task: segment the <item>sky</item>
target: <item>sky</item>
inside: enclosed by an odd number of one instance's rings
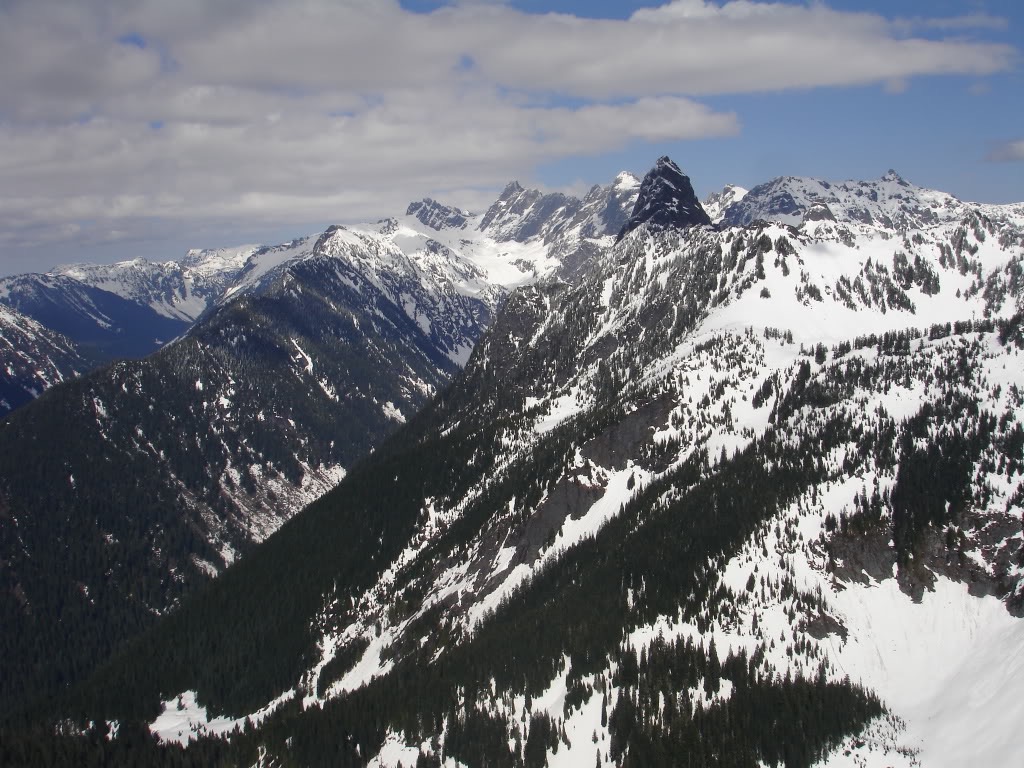
[[[701,198],[730,182],[750,187],[783,174],[834,180],[878,178],[891,167],[914,183],[980,202],[1024,202],[1024,4],[1015,0],[779,0],[620,0],[0,0],[0,274],[45,270],[67,262],[180,259],[188,248],[281,242],[328,226],[403,214],[408,203],[428,196],[473,211],[485,209],[508,181],[575,194],[611,181],[621,169],[644,174],[660,155],[669,155],[686,171]]]

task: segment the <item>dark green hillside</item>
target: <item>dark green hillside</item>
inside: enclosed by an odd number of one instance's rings
[[[358,765],[380,745],[388,727],[426,738],[447,723],[446,753],[470,764],[522,765],[499,735],[519,726],[469,711],[465,702],[490,700],[492,677],[500,697],[539,694],[568,655],[570,681],[597,674],[597,687],[582,684],[574,707],[612,685],[620,692],[609,716],[616,761],[628,753],[630,765],[662,765],[681,749],[703,755],[698,765],[808,765],[823,749],[882,711],[876,700],[856,687],[776,678],[755,658],[737,657],[720,666],[709,648],[692,644],[658,646],[642,659],[621,642],[624,632],[664,612],[681,611],[681,618],[702,621],[729,608],[729,593],[717,585],[712,565],[729,556],[768,514],[822,475],[811,457],[852,436],[849,425],[836,421],[803,436],[798,448],[785,447],[771,436],[712,470],[701,456],[633,501],[621,516],[554,566],[543,571],[499,610],[477,635],[428,664],[433,648],[407,656],[390,675],[351,695],[303,713],[287,706],[251,737],[236,737],[228,751],[243,765],[263,743],[287,765]],[[276,537],[175,615],[155,634],[94,682],[90,712],[106,698],[108,717],[154,716],[130,697],[114,702],[104,692],[143,692],[154,669],[171,690],[197,686],[211,701],[244,706],[249,694],[279,690],[302,668],[289,662],[302,656],[301,643],[288,647],[287,623],[317,609],[315,595],[329,577],[355,584],[368,578],[385,558],[358,557],[368,538],[401,541],[403,514],[419,494],[431,492],[445,465],[418,463],[467,443],[423,442],[411,450],[396,452],[397,439],[332,493],[285,526]],[[680,709],[670,722],[653,717],[649,702],[661,687],[670,692],[692,678],[716,687],[725,679],[736,687],[730,703],[693,713]],[[346,510],[377,511],[356,526]],[[630,607],[624,595],[628,589],[641,596]],[[610,678],[603,672],[611,661],[619,670]],[[387,492],[378,484],[397,477]],[[305,603],[289,613],[288,602]]]
[[[1017,430],[1009,423],[995,430],[988,416],[956,394],[962,381],[954,376],[939,382],[943,395],[902,424],[882,416],[862,420],[834,411],[859,389],[901,380],[918,364],[902,350],[912,334],[856,341],[877,346],[879,361],[873,366],[843,361],[844,345],[832,350],[834,361],[812,377],[801,366],[777,403],[773,426],[747,449],[713,463],[702,452],[640,493],[601,532],[538,572],[468,639],[451,633],[444,615],[427,613],[412,633],[428,640],[402,649],[392,672],[368,686],[309,710],[286,704],[254,733],[236,736],[225,750],[241,765],[265,748],[285,766],[360,765],[380,747],[388,731],[402,731],[413,744],[447,733],[444,749],[423,760],[451,756],[471,765],[538,765],[539,746],[560,743],[559,724],[536,715],[527,724],[502,716],[494,703],[539,696],[558,673],[568,673],[567,715],[596,696],[603,697],[612,741],[603,746],[618,765],[670,765],[679,753],[691,754],[695,765],[811,765],[824,751],[883,711],[872,694],[849,684],[780,676],[760,655],[732,654],[723,663],[711,646],[690,641],[659,642],[639,657],[623,639],[631,630],[666,615],[704,627],[734,615],[737,597],[717,579],[721,566],[778,511],[827,481],[870,465],[897,470],[897,489],[915,480],[919,458],[900,444],[926,433],[961,436],[941,449],[950,460],[994,450],[1019,463]],[[492,437],[513,422],[435,436],[445,408],[440,400],[362,464],[338,488],[285,526],[276,536],[93,680],[73,706],[120,719],[153,718],[159,697],[194,688],[216,710],[240,713],[253,710],[299,681],[322,627],[323,594],[335,594],[343,606],[373,580],[408,539],[423,499],[486,484],[460,525],[449,528],[403,576],[402,594],[412,595],[431,561],[468,546],[513,495],[526,506],[557,482],[571,453],[623,425],[622,394],[546,435],[522,463],[513,463],[495,482],[485,480],[501,449]],[[896,491],[877,503],[887,509],[888,533],[910,546],[949,519],[919,521],[904,539],[904,498]],[[710,696],[728,681],[730,699],[693,709],[679,701],[679,691],[702,684]],[[841,521],[845,539],[870,541],[873,523],[855,517]],[[851,446],[855,464],[837,468],[820,460],[840,446]],[[817,600],[785,580],[781,588],[813,612]],[[961,504],[971,502],[961,487],[933,491]],[[344,627],[352,618],[343,612],[326,614],[327,622]],[[970,351],[981,346],[965,338],[957,348]],[[676,702],[671,711],[656,703],[667,698]],[[670,391],[645,396],[677,396]]]
[[[383,405],[414,414],[457,368],[438,339],[430,336],[356,269],[339,260],[311,259],[262,291],[219,307],[184,338],[143,361],[121,362],[50,391],[0,425],[0,713],[5,713],[78,680],[128,638],[150,626],[234,556],[241,555],[299,505],[304,477],[331,467],[350,467],[399,426]],[[452,335],[479,333],[490,312],[484,302],[468,299],[445,319]]]

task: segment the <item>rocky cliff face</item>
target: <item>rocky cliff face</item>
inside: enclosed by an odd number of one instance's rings
[[[442,204],[429,198],[425,198],[424,200],[410,204],[406,212],[406,216],[414,216],[423,224],[437,231],[447,228],[464,228],[467,223],[466,215],[458,210]]]

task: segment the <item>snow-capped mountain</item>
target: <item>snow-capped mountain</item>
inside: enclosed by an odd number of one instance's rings
[[[58,267],[47,273],[31,273],[0,278],[0,303],[33,321],[50,332],[63,336],[72,345],[78,357],[74,370],[80,373],[116,359],[145,357],[185,332],[199,316],[222,297],[248,266],[254,247],[208,251],[190,251],[181,262],[154,263],[141,259],[106,265],[81,264]],[[50,383],[61,380],[47,377],[29,390],[39,395]],[[63,367],[59,359],[48,362],[40,361],[42,367]]]
[[[12,512],[0,525],[6,572],[19,591],[5,594],[12,615],[2,634],[6,658],[25,659],[47,646],[62,663],[39,673],[28,663],[5,666],[4,697],[9,703],[27,679],[42,686],[59,676],[70,677],[169,610],[198,585],[217,574],[324,492],[443,388],[464,363],[510,287],[559,268],[562,254],[537,239],[499,243],[478,228],[479,214],[462,223],[417,215],[443,206],[427,201],[405,216],[353,227],[338,226],[276,246],[223,252],[192,252],[180,266],[195,286],[203,273],[222,281],[222,293],[183,337],[143,360],[119,362],[56,390],[47,402],[13,415],[0,436],[0,505]],[[124,278],[120,289],[143,301],[151,264],[67,270],[111,289],[116,281],[96,275],[143,275],[136,284]],[[33,277],[34,282],[74,283],[84,295],[125,299],[66,276]],[[600,227],[607,203],[576,229]],[[62,584],[74,597],[55,602],[53,583]],[[79,554],[68,562],[57,554],[74,541]],[[82,633],[103,641],[68,644]],[[64,520],[65,510],[75,510],[75,525]]]
[[[585,237],[599,237],[617,234],[627,222],[633,211],[640,188],[641,180],[631,173],[622,171],[610,186],[604,187],[596,185],[590,190],[584,199],[575,223],[582,223],[581,235]]]
[[[0,303],[32,319],[39,324],[68,338],[92,364],[78,369],[83,371],[109,360],[126,357],[143,357],[184,332],[191,322],[161,314],[150,307],[65,275],[55,274],[25,274],[0,278]]]
[[[925,189],[907,182],[895,171],[889,170],[882,178],[874,181],[848,181],[833,183],[816,179],[797,177],[781,177],[755,187],[740,199],[725,209],[722,220],[728,226],[744,225],[760,220],[796,225],[802,222],[807,211],[813,207],[823,212],[823,205],[837,219],[848,224],[858,224],[900,234],[958,221],[977,206],[969,206],[948,193]],[[982,207],[982,212],[991,217],[991,212]]]
[[[183,338],[143,360],[119,362],[53,390],[50,397],[10,415],[0,434],[0,504],[10,515],[1,521],[6,578],[19,585],[22,605],[5,591],[4,657],[25,660],[40,645],[62,649],[60,675],[67,675],[172,607],[181,596],[220,571],[337,482],[363,456],[427,402],[462,364],[504,293],[484,281],[480,272],[435,242],[408,255],[386,234],[332,228],[317,238],[304,240],[287,261],[266,272],[252,287],[212,311]],[[31,664],[5,666],[5,698],[10,702],[12,679],[32,671]],[[69,590],[73,598],[55,603],[54,582]],[[66,645],[82,632],[103,641]],[[77,557],[65,562],[58,555],[66,545],[75,547]],[[72,526],[63,520],[72,509],[77,520]]]
[[[425,241],[434,240],[460,255],[482,272],[489,283],[508,290],[549,275],[573,281],[596,257],[597,250],[608,244],[609,238],[617,234],[633,209],[640,182],[630,173],[621,173],[607,186],[595,185],[582,200],[558,193],[545,194],[537,190],[526,190],[517,182],[509,183],[499,198],[482,215],[460,212],[429,199],[411,204],[404,218],[389,220],[393,239],[404,248],[422,247]],[[437,232],[423,232],[422,223]]]
[[[579,210],[581,202],[576,198],[559,193],[544,194],[536,189],[524,189],[517,181],[508,184],[500,196],[484,215],[478,227],[497,241],[524,241],[535,238],[546,239]]]
[[[740,201],[747,194],[748,190],[737,185],[728,184],[720,192],[709,194],[701,204],[713,223],[719,224],[729,206]]]
[[[89,363],[81,357],[71,341],[5,306],[0,305],[0,417],[32,400],[52,385],[78,375],[89,367]]]
[[[624,171],[608,186],[595,185],[582,200],[559,193],[546,194],[534,189],[525,189],[515,180],[508,184],[498,199],[483,215],[470,221],[482,232],[499,242],[539,240],[549,244],[556,239],[569,237],[598,238],[617,233],[632,211],[639,188],[639,179]]]
[[[140,258],[108,265],[78,264],[61,266],[52,270],[51,274],[67,276],[87,285],[112,293],[141,306],[149,307],[162,316],[191,323],[222,297],[225,292],[249,266],[251,257],[260,247],[249,245],[235,248],[190,250],[181,261],[153,262]]]
[[[641,182],[621,239],[613,229],[578,245],[588,252],[568,281],[552,253],[524,243],[495,246],[492,273],[518,285],[450,387],[322,497],[90,682],[69,707],[86,720],[144,721],[163,742],[192,742],[186,757],[251,765],[661,765],[952,765],[1020,763],[1014,724],[1019,721],[1024,589],[1024,432],[1019,419],[1024,383],[1024,225],[1015,208],[938,203],[934,217],[920,213],[932,193],[915,191],[868,221],[844,193],[833,200],[794,197],[801,213],[751,213],[750,223],[712,226],[678,167],[663,159]],[[434,231],[465,242],[466,261],[483,260],[483,231],[468,217],[465,226]],[[408,247],[415,242],[414,217],[380,224],[377,236]],[[90,755],[103,732],[94,727],[72,747]],[[557,246],[568,230],[541,225],[534,230]],[[325,233],[347,249],[354,233]],[[547,263],[548,275],[531,283],[524,276]]]
[[[406,210],[406,216],[414,216],[423,224],[437,231],[447,228],[464,228],[468,223],[467,219],[468,213],[445,205],[429,198],[420,201],[411,203]]]
[[[141,258],[110,264],[76,264],[60,266],[44,274],[29,274],[0,278],[0,302],[69,338],[92,365],[80,365],[78,371],[115,359],[144,357],[185,332],[203,313],[246,292],[258,289],[279,274],[283,266],[308,253],[315,244],[317,234],[274,246],[247,245],[230,248],[190,250],[181,261],[152,262]],[[590,240],[618,232],[631,210],[639,180],[622,173],[609,187],[595,186],[584,200],[524,189],[515,181],[485,214],[471,214],[429,199],[411,203],[404,216],[355,229],[373,231],[390,226],[393,243],[408,252],[444,247],[483,271],[484,280],[500,291],[532,280],[555,268],[570,276],[593,254]]]

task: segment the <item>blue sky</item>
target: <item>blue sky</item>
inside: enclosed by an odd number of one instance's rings
[[[910,80],[896,89],[883,84],[831,89],[813,88],[754,94],[732,94],[703,99],[718,110],[736,110],[742,126],[740,136],[660,143],[640,142],[597,157],[569,157],[536,168],[536,180],[555,187],[577,181],[603,181],[624,168],[642,174],[663,149],[685,168],[701,197],[731,182],[749,187],[781,175],[806,175],[830,179],[873,178],[892,168],[919,185],[953,192],[962,198],[987,202],[1016,202],[1024,200],[1024,156],[1013,162],[989,159],[999,147],[1024,137],[1024,75],[1018,62],[1012,69],[984,76],[924,76]],[[955,0],[885,0],[881,1],[841,0],[824,3],[830,8],[857,13],[873,13],[892,18],[915,19],[926,13],[929,19],[990,16],[992,25],[973,30],[970,38],[1006,44],[1017,48],[1024,37],[1024,1],[1004,0],[995,2]],[[593,18],[628,19],[637,9],[659,7],[658,1],[513,0],[506,4],[528,13],[560,13]],[[438,0],[404,0],[403,7],[424,14],[447,4]],[[917,27],[915,35],[941,41],[949,31]]]
[[[1024,120],[1022,62],[1024,3],[1008,0],[762,2],[758,0],[643,2],[499,0],[179,0],[6,0],[0,11],[0,273],[43,270],[65,262],[180,258],[186,248],[280,241],[338,222],[370,220],[403,212],[407,202],[427,195],[474,210],[487,205],[508,180],[579,193],[625,169],[641,174],[663,153],[685,168],[701,197],[731,182],[749,187],[779,175],[808,175],[826,179],[875,178],[891,167],[915,183],[984,202],[1024,201]]]

